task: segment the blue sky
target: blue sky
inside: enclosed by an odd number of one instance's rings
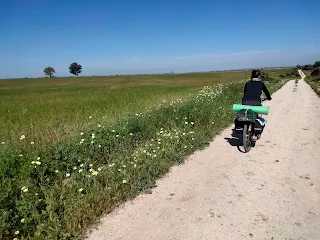
[[[310,63],[320,59],[320,33],[318,27],[320,20],[319,10],[320,0],[229,0],[213,1],[203,0],[199,1],[151,0],[40,0],[0,0],[0,78],[13,77],[34,77],[43,76],[43,70],[47,65],[55,68],[57,76],[69,76],[68,67],[74,60],[83,66],[83,75],[98,75],[136,73],[205,71],[221,69],[292,65]]]

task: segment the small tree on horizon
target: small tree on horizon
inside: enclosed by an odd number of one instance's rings
[[[46,67],[44,70],[45,75],[50,77],[51,78],[55,72],[55,69],[51,67]]]
[[[82,71],[82,66],[79,64],[75,62],[74,61],[71,65],[70,63],[69,69],[70,73],[76,75],[77,77],[79,73],[80,74]]]

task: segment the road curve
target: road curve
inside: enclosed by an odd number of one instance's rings
[[[185,164],[173,167],[169,173],[157,183],[158,187],[154,189],[152,194],[139,196],[103,218],[97,228],[87,235],[89,240],[197,240],[206,239],[210,240],[243,239],[297,239],[320,240],[320,126],[318,122],[320,118],[320,100],[305,81],[301,80],[297,84],[293,81],[288,82],[285,86],[273,95],[273,100],[264,104],[270,106],[270,114],[266,117],[268,122],[262,137],[257,143],[256,147],[246,154],[239,152],[236,146],[240,141],[231,136],[232,126],[225,130],[204,150],[196,152],[186,159]]]

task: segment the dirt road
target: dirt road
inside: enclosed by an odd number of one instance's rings
[[[111,240],[115,239],[128,240],[183,240],[270,239],[279,240],[290,239],[295,240],[299,239],[320,240],[320,123],[320,100],[304,81],[300,81],[296,87],[294,81],[290,81],[281,89],[273,95],[273,101],[263,103],[270,106],[270,112],[267,125],[261,139],[257,143],[256,147],[246,154],[239,152],[236,146],[239,141],[231,137],[232,126],[221,133],[210,145],[206,150],[197,152],[188,158],[185,164],[173,168],[168,175],[159,181],[152,194],[140,196],[104,218],[98,228],[89,235],[89,240]]]

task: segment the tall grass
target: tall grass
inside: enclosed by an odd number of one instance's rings
[[[315,77],[309,76],[305,79],[306,81],[316,93],[320,96],[320,77]]]
[[[171,166],[183,162],[184,157],[191,153],[196,149],[203,148],[217,133],[230,124],[234,116],[231,110],[232,104],[240,101],[242,95],[244,82],[240,81],[231,83],[206,87],[196,94],[184,99],[179,99],[151,109],[142,113],[132,114],[110,124],[100,124],[78,133],[57,143],[49,145],[44,149],[35,147],[24,152],[14,150],[6,144],[1,145],[0,180],[1,193],[0,198],[0,239],[6,239],[73,239],[77,237],[104,212],[109,212],[122,202],[152,188],[156,179],[168,171]],[[273,81],[267,85],[272,93],[283,85],[285,81]]]
[[[184,99],[190,94],[194,94],[205,85],[211,86],[218,83],[225,83],[245,79],[245,72],[223,72],[219,73],[207,73],[173,74],[107,77],[79,77],[44,79],[0,80],[0,143],[4,142],[13,147],[25,150],[36,147],[45,147],[49,144],[58,142],[66,137],[75,136],[80,129],[87,130],[100,123],[112,123],[129,114],[143,112],[154,107],[164,100],[170,101],[179,97]],[[270,74],[278,75],[288,70],[270,71]],[[22,134],[26,137],[24,141],[19,141]]]

